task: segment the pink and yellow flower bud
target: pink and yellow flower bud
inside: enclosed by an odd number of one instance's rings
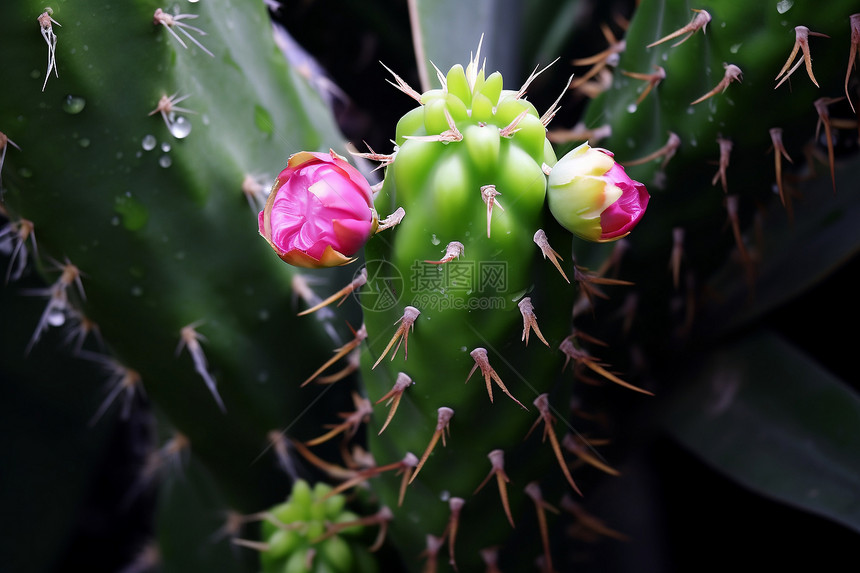
[[[620,164],[615,161],[612,153],[604,149],[594,148],[585,143],[567,153],[553,166],[548,178],[548,196],[549,208],[558,222],[577,236],[590,241],[605,242],[617,240],[629,234],[644,214],[650,197],[644,185],[631,179]]]
[[[368,182],[360,172],[333,151],[328,153],[300,152],[289,157],[288,166],[278,176],[264,208],[259,214],[259,231],[282,260],[295,266],[315,268],[344,265],[353,261],[353,255],[359,251],[376,229],[378,221],[372,202],[372,191]]]

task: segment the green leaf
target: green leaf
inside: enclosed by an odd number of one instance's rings
[[[476,50],[482,37],[481,62],[486,58],[488,70],[500,71],[510,85],[517,83],[519,76],[519,41],[523,12],[522,3],[515,0],[477,0],[466,2],[459,0],[410,0],[410,7],[413,24],[413,40],[423,91],[437,85],[430,61],[444,72],[457,63],[465,65]]]
[[[819,177],[800,187],[800,198],[794,198],[795,217],[792,222],[778,201],[773,201],[761,215],[762,226],[761,243],[756,246],[760,259],[753,293],[738,277],[742,271],[736,261],[728,261],[713,277],[709,288],[720,294],[719,299],[709,306],[710,315],[704,322],[723,331],[738,328],[807,290],[860,252],[860,187],[851,183],[860,180],[860,157],[856,157],[837,166],[836,175],[838,190],[834,195],[829,177]]]
[[[718,348],[707,357],[700,367],[684,379],[690,380],[690,388],[673,400],[665,413],[665,425],[672,436],[714,468],[759,494],[831,519],[860,532],[860,413],[860,398],[839,380],[779,337],[767,332],[756,332],[736,342]]]

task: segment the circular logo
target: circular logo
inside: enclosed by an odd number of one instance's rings
[[[367,283],[360,289],[358,294],[353,293],[359,304],[365,311],[376,312],[386,311],[398,304],[403,294],[405,285],[402,273],[395,265],[385,260],[378,259],[367,261],[365,267],[367,271]]]

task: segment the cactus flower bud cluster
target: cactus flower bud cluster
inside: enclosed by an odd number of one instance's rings
[[[591,241],[604,242],[617,240],[629,234],[645,213],[650,197],[644,185],[631,179],[620,164],[615,161],[612,153],[604,149],[590,147],[586,142],[561,157],[548,176],[548,201],[550,210],[560,224],[579,237]]]
[[[295,266],[315,268],[337,266],[349,263],[375,230],[378,222],[372,203],[372,189],[362,174],[334,151],[327,153],[299,152],[290,157],[287,167],[278,176],[264,208],[259,214],[259,231],[282,260]]]
[[[354,540],[364,529],[358,516],[345,509],[346,499],[343,495],[332,495],[332,487],[320,482],[311,487],[305,480],[299,480],[294,483],[290,498],[267,511],[261,526],[266,548],[260,553],[262,572],[294,573],[372,571],[376,569],[364,546]]]

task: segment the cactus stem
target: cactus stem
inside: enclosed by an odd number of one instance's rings
[[[704,101],[726,90],[729,85],[734,81],[740,82],[742,79],[742,72],[740,68],[734,64],[724,63],[725,72],[724,76],[716,86],[711,90],[694,101],[689,105],[695,105]]]
[[[497,373],[489,363],[487,351],[485,348],[479,347],[471,351],[470,355],[474,359],[475,363],[472,367],[466,380],[466,383],[479,367],[485,380],[487,390],[491,403],[493,402],[492,384],[491,380],[495,382],[505,394],[524,409],[529,410],[525,406],[510,393]]]
[[[426,462],[441,437],[444,448],[446,444],[445,433],[450,434],[450,421],[454,414],[454,410],[448,407],[440,407],[437,411],[437,422],[435,430],[430,441],[412,475],[409,480],[410,485],[414,481],[423,466]]]
[[[523,317],[523,331],[521,340],[524,341],[526,346],[528,345],[529,335],[531,329],[533,329],[541,341],[548,347],[550,346],[542,334],[538,326],[534,308],[530,297],[525,297],[517,304]]]
[[[645,47],[650,48],[685,34],[687,35],[680,40],[671,46],[677,47],[688,39],[699,30],[706,31],[706,26],[711,20],[711,16],[706,10],[692,9],[695,13],[692,19],[689,23],[675,31],[648,45]]]
[[[408,338],[409,332],[414,331],[414,324],[421,312],[413,306],[406,306],[403,315],[394,324],[400,323],[396,331],[383,351],[377,359],[372,368],[375,369],[387,354],[395,343],[397,343],[390,360],[393,361],[402,342],[404,349],[404,360],[408,359]]]
[[[733,144],[731,140],[722,137],[718,137],[717,140],[720,150],[719,165],[717,173],[714,176],[712,180],[712,185],[716,185],[718,181],[720,182],[724,193],[727,193],[727,179],[726,174],[730,159],[730,155],[732,150]]]
[[[155,109],[148,113],[149,117],[159,112],[168,129],[172,133],[176,113],[197,113],[192,110],[182,107],[176,106],[176,104],[181,102],[188,98],[192,94],[188,94],[178,97],[178,92],[168,96],[164,94],[161,96]]]
[[[515,95],[515,99],[522,99],[525,95],[528,88],[535,79],[545,71],[557,62],[561,58],[557,58],[551,62],[543,68],[539,70],[539,66],[536,66]]]
[[[860,53],[860,13],[850,15],[849,19],[851,31],[851,44],[849,48],[849,53],[848,64],[846,73],[844,86],[846,97],[853,112],[857,113],[849,95],[849,79],[853,69],[855,68],[855,61]],[[2,167],[2,160],[0,160],[0,167]]]
[[[378,404],[388,399],[386,406],[391,406],[385,421],[378,433],[379,436],[386,429],[393,417],[398,407],[404,392],[408,387],[414,384],[413,380],[407,374],[400,372],[397,376],[394,387],[374,403]]]
[[[541,421],[544,423],[543,442],[549,436],[551,447],[566,479],[571,486],[579,495],[583,495],[581,491],[574,481],[571,475],[563,456],[559,442],[553,426],[555,419],[550,410],[548,395],[546,392],[538,396],[533,402],[539,412],[539,416],[530,429],[526,437],[531,434]]]
[[[492,466],[490,471],[486,477],[473,492],[473,495],[478,493],[489,481],[495,475],[497,479],[498,486],[503,509],[512,528],[515,528],[515,526],[510,507],[506,483],[510,483],[510,479],[504,470],[504,452],[500,449],[496,449],[487,454]]]
[[[554,570],[552,563],[549,541],[549,535],[547,521],[545,511],[549,510],[556,514],[559,511],[543,499],[541,490],[537,482],[533,481],[526,485],[525,492],[535,503],[536,510],[543,548],[543,555],[544,561],[542,570],[550,572]]]
[[[808,39],[810,35],[829,38],[826,34],[811,31],[805,26],[796,26],[795,31],[796,39],[792,50],[785,64],[775,78],[776,81],[782,78],[774,89],[778,88],[783,83],[798,69],[801,64],[805,62],[808,75],[815,86],[820,87],[814,76],[812,69],[812,62]],[[788,70],[798,53],[799,49],[802,53],[802,57],[790,70]]]
[[[424,263],[435,264],[443,264],[459,258],[464,253],[464,245],[457,241],[451,241],[446,247],[445,255],[438,261],[425,260]]]
[[[398,207],[395,211],[380,221],[376,232],[378,233],[382,231],[393,227],[397,225],[402,221],[406,214],[404,207]]]
[[[841,101],[844,97],[834,98],[823,97],[816,99],[813,103],[819,118],[816,127],[816,140],[818,137],[822,124],[824,128],[827,145],[828,159],[834,195],[836,193],[835,176],[835,165],[833,141],[831,129],[832,125],[828,107],[831,104]]]
[[[344,418],[344,422],[339,424],[325,425],[330,431],[318,437],[306,442],[305,445],[310,447],[318,445],[327,441],[338,435],[343,433],[347,440],[352,438],[356,433],[360,425],[368,421],[373,412],[370,401],[362,397],[356,392],[352,392],[352,397],[353,403],[356,409],[352,412],[345,412],[339,413],[340,417]]]
[[[208,368],[207,360],[203,351],[200,341],[206,341],[205,337],[197,332],[196,327],[203,323],[201,321],[196,321],[180,329],[180,340],[176,350],[177,356],[183,348],[187,349],[192,358],[196,372],[200,375],[222,412],[226,412],[225,406],[217,390],[216,383]]]
[[[556,268],[568,284],[570,281],[565,274],[559,262],[561,260],[563,260],[555,250],[550,246],[545,232],[541,228],[534,234],[534,241],[540,249],[545,259],[549,258],[552,263]]]
[[[390,508],[383,506],[377,513],[364,517],[352,520],[327,525],[327,531],[322,535],[311,541],[312,545],[318,543],[333,536],[346,529],[358,526],[366,526],[379,525],[380,530],[374,542],[369,548],[369,552],[374,552],[381,548],[386,536],[388,525],[394,516]]]
[[[190,32],[194,32],[202,36],[207,34],[199,28],[190,25],[182,21],[188,19],[196,19],[199,15],[185,14],[170,14],[159,8],[154,11],[153,22],[156,25],[163,25],[167,30],[180,44],[183,48],[188,49],[187,45],[174,29],[175,28],[209,56],[214,57],[214,54],[202,45]]]
[[[335,300],[340,299],[337,305],[338,307],[346,300],[349,295],[353,293],[366,284],[367,280],[367,274],[366,267],[363,267],[356,275],[354,279],[349,284],[333,294],[326,299],[311,307],[303,311],[298,313],[298,317],[310,314],[334,302]]]
[[[48,7],[43,13],[38,16],[37,20],[40,26],[41,34],[48,47],[47,68],[45,79],[42,90],[44,92],[50,74],[53,68],[56,78],[58,75],[56,60],[56,51],[57,37],[53,29],[52,23],[61,26],[52,16],[53,10]]]
[[[449,129],[437,135],[409,136],[404,136],[404,139],[428,142],[440,142],[446,144],[453,142],[458,142],[463,140],[463,135],[458,129],[454,120],[447,108],[443,108],[443,109]]]
[[[791,163],[793,162],[786,149],[782,140],[783,129],[777,127],[769,130],[773,146],[775,161],[775,173],[778,192],[782,205],[786,207],[786,199],[783,186],[782,171],[782,164],[781,160],[783,157]]]
[[[455,571],[458,571],[455,556],[455,545],[459,524],[459,519],[462,508],[465,503],[465,499],[458,497],[450,497],[449,502],[450,514],[448,523],[442,537],[448,539],[449,557],[449,563]]]
[[[393,76],[395,81],[393,82],[387,79],[386,81],[393,86],[405,94],[414,99],[421,104],[421,94],[411,87],[397,74],[382,62],[379,63]]]
[[[593,447],[593,444],[589,443],[583,438],[574,436],[572,433],[567,433],[561,442],[564,449],[573,454],[586,463],[610,475],[617,476],[621,475],[619,471],[613,468],[600,459],[590,451]]]
[[[623,541],[629,540],[628,536],[609,527],[601,520],[586,512],[584,508],[569,495],[565,494],[562,498],[561,503],[561,508],[575,517],[577,521],[577,525],[585,529],[589,532]]]
[[[487,237],[490,238],[491,234],[491,230],[492,214],[494,207],[498,207],[501,211],[505,211],[501,204],[497,201],[496,197],[501,194],[496,189],[495,185],[485,185],[480,188],[482,200],[486,203],[487,209]],[[521,116],[526,113],[525,111]]]
[[[356,474],[355,470],[349,469],[324,460],[313,453],[302,443],[296,440],[290,440],[290,442],[297,452],[309,462],[316,467],[324,471],[332,478],[341,480],[350,479]],[[275,442],[275,440],[284,440],[283,436],[281,432],[274,430],[270,432],[270,441]]]
[[[670,132],[666,144],[650,154],[635,160],[625,162],[625,166],[633,166],[646,163],[658,158],[663,157],[660,169],[663,170],[679,148],[681,143],[680,137],[675,132]]]
[[[29,239],[32,246],[34,255],[38,256],[38,252],[33,222],[22,218],[17,221],[8,221],[0,230],[0,247],[4,247],[4,243],[8,245],[11,252],[9,256],[8,267],[5,279],[6,284],[21,277],[27,264],[28,254],[26,243]]]
[[[246,174],[243,179],[241,190],[243,194],[246,198],[251,209],[255,214],[262,210],[265,206],[269,190],[263,183],[263,177]]]
[[[367,337],[366,327],[362,324],[358,331],[353,331],[355,335],[354,338],[342,346],[335,350],[334,356],[327,361],[302,383],[300,387],[304,387],[320,375],[326,369],[343,357],[348,355],[362,343]]]
[[[673,285],[676,290],[679,288],[680,278],[680,270],[683,257],[684,247],[685,230],[680,227],[675,227],[672,232],[673,240],[673,245],[671,251],[669,265],[672,275]]]
[[[629,77],[647,82],[634,104],[637,108],[647,96],[653,88],[655,88],[660,82],[666,78],[666,73],[664,68],[655,64],[653,67],[655,72],[650,74],[633,72],[622,70],[622,74]]]

